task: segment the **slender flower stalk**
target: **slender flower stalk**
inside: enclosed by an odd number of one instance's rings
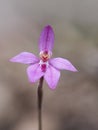
[[[43,89],[42,91],[44,77],[41,77],[40,80],[38,87],[38,122],[39,126],[38,124],[39,130],[42,130],[42,105],[43,93]]]
[[[42,130],[41,114],[42,100],[42,92],[43,78],[46,81],[50,89],[55,89],[58,83],[60,76],[60,70],[67,70],[75,72],[77,72],[77,69],[73,66],[69,60],[63,58],[57,57],[59,58],[51,58],[52,56],[52,51],[54,44],[54,32],[51,26],[50,25],[46,25],[48,26],[45,26],[41,33],[39,40],[39,57],[37,57],[33,54],[28,52],[22,52],[11,59],[9,60],[12,62],[17,62],[25,64],[27,64],[30,66],[27,69],[27,73],[29,81],[33,83],[37,81],[37,80],[41,80],[40,81],[38,88],[38,101],[39,121],[39,130]]]

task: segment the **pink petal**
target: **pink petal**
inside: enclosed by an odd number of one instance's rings
[[[9,60],[12,62],[17,62],[25,64],[28,64],[33,63],[31,64],[38,62],[39,60],[34,54],[27,52],[23,52],[17,55],[11,59]]]
[[[55,59],[51,59],[50,62],[51,65],[58,69],[63,69],[76,72],[78,70],[71,64],[72,63],[67,60],[68,59],[58,58],[53,58]]]
[[[52,51],[53,46],[54,42],[54,33],[52,27],[49,25],[45,27],[44,28],[42,31],[41,36],[40,34],[39,45],[40,51]]]
[[[44,74],[41,69],[39,64],[38,63],[33,65],[32,65],[27,68],[27,72],[28,76],[30,82],[35,82],[43,76]]]
[[[46,81],[51,89],[55,89],[59,80],[60,76],[60,72],[56,69],[51,66],[50,65],[46,72],[44,77]]]

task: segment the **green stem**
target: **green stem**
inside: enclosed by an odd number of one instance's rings
[[[38,130],[42,130],[42,105],[43,93],[43,89],[42,91],[44,77],[41,77],[40,80],[38,87],[38,126],[39,126]]]

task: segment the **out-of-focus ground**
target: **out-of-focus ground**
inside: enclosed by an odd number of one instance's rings
[[[52,91],[48,88],[47,84],[44,81],[44,88],[43,111],[43,130],[98,130],[98,1],[96,0],[40,0],[42,1],[34,0],[0,0],[0,130],[38,130],[37,117],[37,87],[38,83],[32,84],[29,83],[27,78],[26,71],[27,66],[22,64],[14,63],[10,63],[9,59],[23,51],[27,51],[35,53],[37,55],[39,54],[38,49],[38,40],[40,33],[42,29],[45,25],[50,24],[54,28],[55,36],[55,44],[53,52],[53,57],[63,57],[68,59],[75,65],[78,70],[78,73],[75,73],[67,71],[62,71],[60,81],[58,85],[56,90]]]

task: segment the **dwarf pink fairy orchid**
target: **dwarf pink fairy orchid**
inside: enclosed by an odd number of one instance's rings
[[[27,52],[23,52],[14,57],[9,61],[13,62],[17,62],[25,64],[29,64],[29,67],[27,69],[27,74],[30,82],[35,82],[43,76],[47,83],[51,89],[55,89],[59,80],[60,76],[60,71],[58,70],[62,70],[62,69],[71,71],[75,72],[77,71],[75,67],[66,59],[62,58],[58,57],[60,58],[51,58],[52,54],[52,50],[54,43],[54,33],[52,28],[49,24],[48,26],[45,26],[40,36],[39,42],[39,46],[40,54],[39,52],[40,58],[36,57],[34,54]]]

